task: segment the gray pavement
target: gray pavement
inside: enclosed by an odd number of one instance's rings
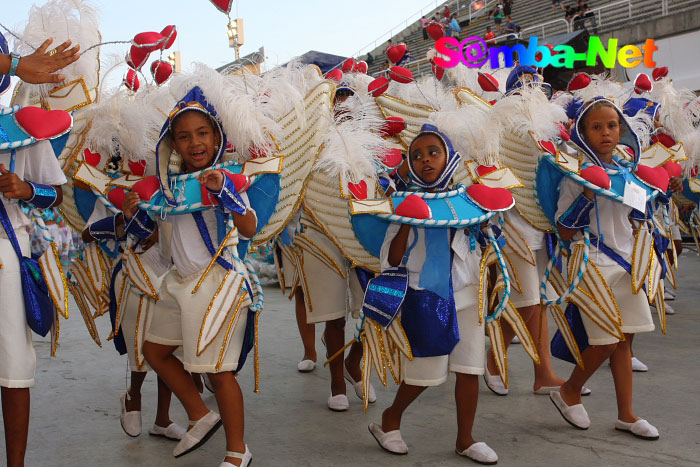
[[[672,303],[678,314],[668,317],[668,334],[664,337],[659,330],[639,336],[635,341],[636,354],[651,368],[647,374],[635,374],[635,411],[658,427],[662,438],[656,442],[643,441],[612,429],[617,414],[612,379],[608,366],[602,367],[589,382],[594,394],[583,400],[593,422],[589,431],[575,430],[562,419],[547,397],[531,394],[532,366],[521,346],[513,345],[509,354],[511,392],[506,398],[493,395],[482,382],[474,437],[486,441],[499,454],[501,466],[524,465],[615,466],[700,465],[700,422],[698,353],[700,287],[698,276],[700,257],[688,250],[682,257],[679,297]],[[334,413],[325,408],[329,390],[329,371],[319,367],[311,374],[299,374],[295,366],[302,352],[294,318],[293,306],[275,287],[267,287],[266,306],[261,319],[261,393],[253,394],[253,365],[250,359],[240,378],[246,405],[246,440],[254,456],[254,466],[443,466],[476,465],[454,453],[456,426],[453,394],[454,376],[443,386],[429,389],[406,411],[401,432],[410,449],[407,456],[393,456],[381,450],[367,431],[367,424],[380,419],[381,410],[391,402],[397,386],[382,387],[376,380],[378,401],[365,413],[349,386],[351,409],[345,413]],[[174,459],[171,454],[174,443],[146,435],[155,415],[156,383],[151,373],[144,384],[143,405],[144,434],[135,439],[126,436],[119,425],[119,396],[126,388],[126,359],[117,355],[109,341],[101,350],[91,341],[76,309],[69,321],[63,323],[58,358],[48,358],[49,342],[37,341],[36,348],[39,357],[36,386],[32,390],[32,407],[29,444],[26,461],[27,466],[139,466],[219,466],[226,448],[222,429],[204,447],[182,458]],[[173,420],[185,425],[187,415],[175,399],[171,411]],[[560,376],[567,376],[572,366],[555,360],[555,369]],[[108,336],[108,323],[104,316],[99,321],[102,336]],[[212,394],[206,394],[205,401],[211,408],[216,406]],[[0,462],[4,462],[4,444]]]

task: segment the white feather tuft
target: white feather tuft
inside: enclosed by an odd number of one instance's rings
[[[535,87],[524,87],[516,94],[502,98],[492,107],[494,117],[501,125],[505,131],[514,133],[521,137],[526,137],[530,131],[534,133],[535,137],[540,140],[545,140],[558,136],[560,132],[557,123],[569,121],[565,111],[559,104],[550,102],[542,91]]]
[[[497,163],[500,138],[499,126],[492,121],[491,111],[475,105],[464,105],[454,110],[435,112],[430,114],[429,121],[449,137],[454,147],[462,156],[463,160],[475,160],[484,165],[493,165]]]

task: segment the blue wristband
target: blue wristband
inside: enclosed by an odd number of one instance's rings
[[[42,209],[48,208],[53,206],[57,199],[57,191],[53,186],[34,183],[30,181],[26,181],[32,189],[32,197],[26,201],[36,207]]]
[[[240,195],[237,191],[232,180],[225,175],[222,185],[222,189],[217,193],[207,189],[217,200],[222,208],[226,211],[230,212],[234,212],[241,215],[245,214],[247,208]]]
[[[88,227],[89,234],[96,240],[110,240],[119,241],[124,239],[119,237],[117,226],[117,218],[123,214],[119,213],[118,214],[104,218],[90,224]]]
[[[144,239],[148,238],[155,232],[156,226],[155,222],[148,214],[145,210],[139,209],[125,225],[125,231],[130,234],[132,234],[139,238]]]
[[[10,54],[11,58],[11,63],[9,71],[9,76],[15,76],[16,74],[17,69],[21,56],[15,52],[11,52]]]

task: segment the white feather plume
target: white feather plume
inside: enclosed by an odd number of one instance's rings
[[[586,87],[572,92],[575,97],[581,99],[585,102],[599,96],[605,97],[614,102],[617,106],[621,108],[625,101],[630,97],[632,91],[627,89],[620,83],[612,80],[608,74],[604,73],[591,76],[591,83]]]
[[[659,115],[659,121],[677,140],[685,142],[685,139],[692,138],[695,130],[692,113],[688,110],[690,105],[696,98],[695,93],[687,89],[677,89],[670,80],[665,79],[656,83],[649,97],[652,100],[660,104]]]
[[[536,138],[540,140],[548,139],[558,136],[560,132],[557,123],[569,121],[565,111],[559,104],[550,102],[542,91],[538,88],[525,86],[518,93],[503,98],[493,105],[492,109],[496,121],[500,123],[504,131],[514,133],[521,137],[526,137],[529,131],[533,132]]]
[[[475,105],[464,105],[456,109],[431,113],[428,121],[449,137],[454,147],[462,156],[463,160],[475,160],[484,165],[491,165],[496,164],[500,140],[500,129],[497,123],[493,121],[491,111]]]

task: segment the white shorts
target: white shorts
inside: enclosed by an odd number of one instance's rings
[[[671,225],[672,235],[672,240],[678,240],[678,241],[682,240],[680,229],[678,225],[678,224],[675,223]],[[671,248],[670,246],[669,244],[669,248]]]
[[[142,351],[150,314],[152,313],[155,306],[155,301],[147,296],[141,294],[136,287],[126,285],[130,288],[125,292],[125,302],[122,306],[122,314],[120,327],[120,331],[123,335],[130,367],[132,371],[146,372],[151,369],[144,357]],[[124,275],[120,273],[115,280],[115,290],[119,293],[122,283],[124,279]]]
[[[631,277],[621,266],[615,264],[607,266],[597,266],[612,291],[618,306],[622,320],[622,331],[627,334],[632,334],[653,331],[654,325],[646,293],[642,291],[635,295],[632,290]],[[581,317],[588,336],[589,345],[604,345],[618,343],[618,339],[612,336],[595,324],[587,315],[581,312]]]
[[[526,307],[540,304],[540,285],[547,265],[549,260],[545,248],[533,251],[536,262],[536,266],[531,265],[513,252],[506,249],[507,256],[514,270],[523,293],[517,292],[515,285],[511,289],[511,301],[516,308]]]
[[[185,370],[197,373],[215,373],[236,370],[241,350],[244,339],[247,320],[248,306],[241,306],[235,319],[229,343],[225,345],[225,329],[220,330],[216,337],[198,357],[197,348],[203,319],[213,297],[223,281],[226,271],[218,265],[214,265],[210,270],[196,294],[191,293],[201,277],[201,273],[182,278],[174,268],[166,274],[159,294],[160,298],[153,309],[145,340],[154,343],[172,346],[182,346],[182,359]]]
[[[478,301],[479,285],[466,286],[455,294],[460,340],[449,355],[431,357],[415,358],[413,360],[403,359],[404,363],[404,383],[417,386],[436,386],[446,382],[449,372],[477,375],[482,375],[484,371],[485,347],[485,327],[483,323],[479,325]]]
[[[19,264],[15,251],[7,238],[0,237],[0,261],[2,265],[0,269],[0,290],[2,290],[2,303],[0,310],[0,386],[10,388],[27,388],[33,386],[36,367],[36,357],[32,342],[31,331],[27,323],[22,288]],[[30,252],[30,241],[27,232],[23,229],[17,229],[15,233],[23,254],[28,256]]]

